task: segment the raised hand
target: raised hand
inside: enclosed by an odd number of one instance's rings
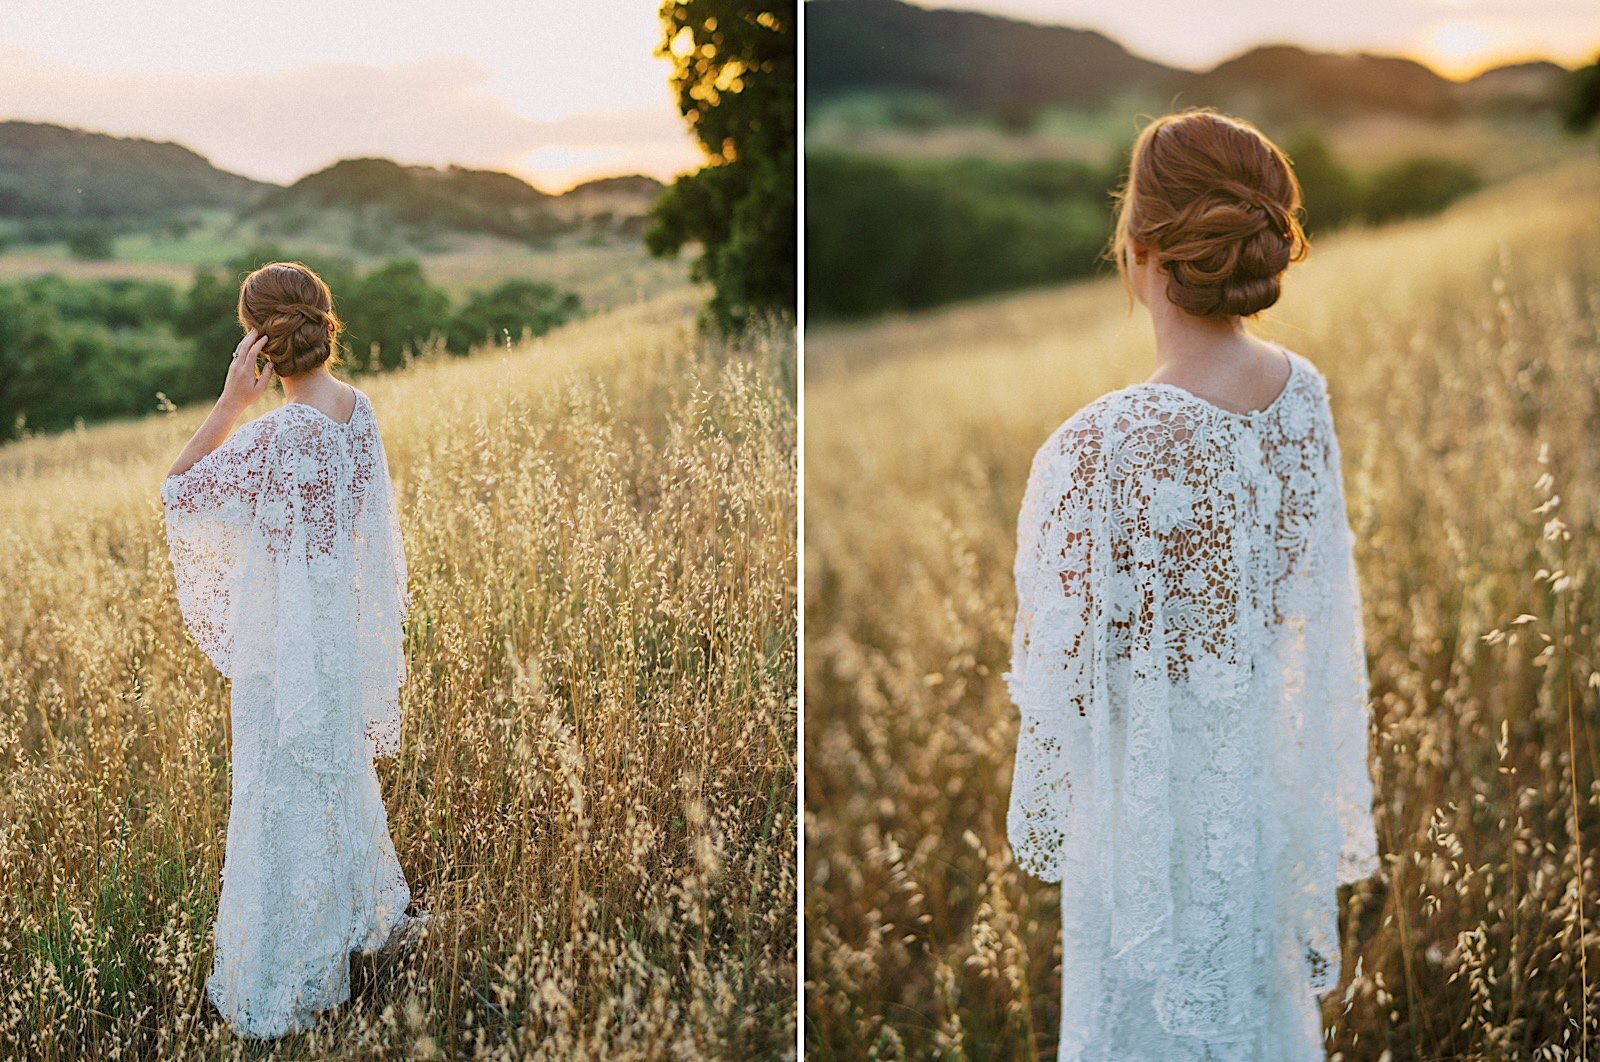
[[[258,373],[257,363],[265,346],[267,336],[252,328],[246,332],[234,351],[219,402],[239,411],[245,409],[269,389],[274,374],[274,367],[268,360]]]
[[[168,472],[169,476],[183,473],[222,443],[243,411],[269,388],[275,371],[270,361],[258,372],[255,365],[265,346],[266,336],[251,328],[244,336],[234,351],[222,392],[210,413],[177,457]]]

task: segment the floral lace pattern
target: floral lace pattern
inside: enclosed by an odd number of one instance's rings
[[[405,672],[401,625],[407,608],[406,569],[384,450],[368,400],[358,391],[355,412],[345,425],[304,404],[289,403],[244,425],[220,447],[162,486],[168,537],[182,615],[200,647],[232,683],[232,796],[209,996],[222,1015],[244,1036],[268,1038],[308,1028],[318,1012],[347,1000],[349,953],[377,949],[402,922],[410,897],[391,839],[372,758],[397,752],[400,728],[399,691]]]
[[[1007,829],[1020,866],[1063,887],[1062,1059],[1322,1059],[1316,996],[1339,982],[1336,886],[1371,874],[1377,866],[1368,757],[1367,673],[1340,459],[1325,382],[1310,362],[1290,353],[1291,376],[1280,396],[1262,411],[1234,414],[1170,384],[1140,384],[1102,397],[1068,420],[1037,453],[1019,519],[1016,573],[1018,608],[1008,686],[1022,716]]]

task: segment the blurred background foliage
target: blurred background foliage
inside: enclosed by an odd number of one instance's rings
[[[1111,192],[1125,170],[1127,146],[1145,116],[1206,104],[1252,120],[1290,152],[1305,191],[1311,235],[1435,214],[1477,189],[1593,150],[1580,139],[1600,101],[1593,65],[1574,72],[1544,61],[1510,64],[1456,82],[1409,58],[1315,52],[1293,45],[1259,46],[1204,71],[1183,70],[1135,55],[1101,33],[965,11],[930,9],[893,0],[815,0],[807,5],[806,269],[808,317],[815,322],[914,310],[1005,291],[1080,279],[1112,268],[1102,257],[1111,229]]]
[[[241,333],[235,317],[240,279],[259,264],[292,256],[281,249],[263,245],[222,267],[198,270],[186,290],[163,281],[124,278],[86,279],[50,274],[0,283],[0,435],[69,428],[75,423],[151,412],[160,395],[173,405],[210,398],[220,389],[227,361]],[[457,299],[428,280],[416,260],[396,259],[362,271],[351,259],[315,255],[306,261],[327,280],[335,294],[335,310],[346,323],[340,357],[347,371],[358,374],[394,369],[425,355],[463,355],[472,347],[538,337],[581,313],[579,296],[542,281],[512,278]]]
[[[1002,160],[973,157],[899,159],[822,149],[807,156],[807,303],[818,315],[846,317],[934,306],[959,299],[1088,276],[1107,266],[1100,258],[1112,231],[1111,192],[1122,173],[1122,160],[1110,165],[1047,159]],[[1364,178],[1339,161],[1320,137],[1307,131],[1288,143],[1307,196],[1307,227],[1314,236],[1351,223],[1373,223],[1434,213],[1481,186],[1483,180],[1472,165],[1447,158],[1421,156],[1398,161]]]
[[[345,158],[282,187],[224,171],[183,145],[28,121],[0,121],[0,441],[40,431],[53,431],[214,397],[239,334],[234,314],[239,282],[248,271],[272,259],[303,259],[327,278],[346,323],[343,363],[356,374],[391,370],[426,354],[459,355],[474,347],[541,335],[576,316],[644,300],[685,283],[685,267],[651,258],[643,245],[643,229],[663,185],[649,176],[626,174],[588,181],[555,195],[506,172],[413,165],[377,158]]]

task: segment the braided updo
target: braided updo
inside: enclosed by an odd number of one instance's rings
[[[280,376],[292,376],[309,371],[335,358],[337,337],[343,325],[334,312],[331,291],[323,280],[310,268],[299,262],[275,262],[263,266],[248,275],[242,283],[238,305],[238,319],[242,328],[255,328],[267,337],[264,352]]]
[[[1309,246],[1299,220],[1302,202],[1300,186],[1287,156],[1249,122],[1206,109],[1191,109],[1156,120],[1141,131],[1134,146],[1127,180],[1118,194],[1118,218],[1111,251],[1126,280],[1126,254],[1134,245],[1150,249],[1167,278],[1167,297],[1177,308],[1198,317],[1251,316],[1274,304],[1281,294],[1281,276],[1291,262],[1303,259]]]

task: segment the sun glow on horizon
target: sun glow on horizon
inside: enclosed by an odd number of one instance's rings
[[[1139,57],[1199,72],[1266,44],[1291,43],[1312,51],[1379,54],[1414,59],[1450,79],[1468,78],[1496,66],[1535,60],[1551,61],[1570,68],[1592,63],[1600,46],[1600,27],[1594,15],[1594,0],[1543,0],[1535,12],[1483,0],[1338,0],[1334,3],[1287,5],[1278,0],[1238,0],[1228,5],[1178,5],[1169,0],[1128,0],[1113,6],[1098,0],[908,0],[922,8],[974,11],[1046,25],[1100,32]]]
[[[517,158],[500,168],[550,194],[561,194],[590,180],[636,174],[642,174],[670,184],[676,177],[703,164],[705,158],[689,144],[683,152],[671,152],[645,160],[633,155],[624,155],[612,149],[556,146],[537,149]]]
[[[1477,20],[1462,18],[1438,23],[1426,33],[1417,50],[1417,58],[1444,76],[1462,80],[1499,64],[1495,60],[1506,51],[1506,42],[1492,28]]]
[[[457,0],[445,18],[429,0],[395,0],[377,21],[355,7],[285,0],[273,18],[284,24],[316,25],[317,33],[289,33],[266,48],[252,47],[252,30],[238,18],[243,0],[163,0],[160,5],[110,8],[83,0],[25,0],[0,5],[0,118],[47,122],[117,136],[179,142],[229,171],[284,184],[345,158],[376,155],[412,164],[506,170],[554,190],[597,176],[643,173],[666,181],[699,163],[698,144],[679,113],[670,81],[672,64],[659,53],[663,28],[655,5],[632,0],[595,0],[556,19],[538,18],[513,0]]]

